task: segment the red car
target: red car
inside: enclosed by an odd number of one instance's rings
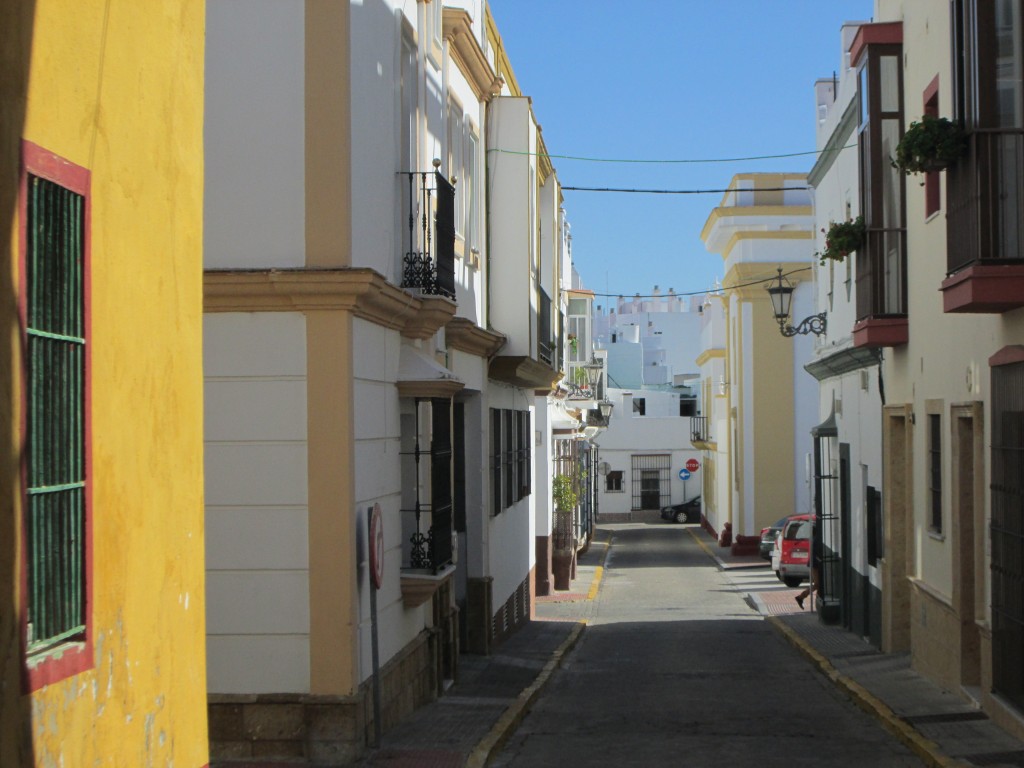
[[[809,565],[811,550],[811,539],[813,523],[813,515],[793,515],[785,525],[780,536],[781,549],[778,569],[780,578],[787,586],[796,587],[809,577],[810,570]]]

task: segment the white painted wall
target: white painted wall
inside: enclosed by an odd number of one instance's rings
[[[304,2],[300,0],[209,0],[206,5],[205,123],[204,268],[300,267],[305,261],[304,46]]]
[[[297,313],[254,314],[206,314],[204,322],[205,432],[208,690],[212,693],[309,692],[309,611],[306,400],[306,346],[304,317]]]

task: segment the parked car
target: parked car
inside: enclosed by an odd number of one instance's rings
[[[701,515],[701,496],[697,496],[688,501],[664,507],[661,510],[661,518],[678,523],[699,522]]]
[[[785,524],[789,519],[791,515],[787,515],[771,525],[761,529],[760,535],[759,552],[760,556],[765,559],[770,560],[772,555],[772,551],[774,547],[776,536],[781,531]]]
[[[780,546],[780,553],[778,573],[781,579],[787,586],[796,587],[809,577],[809,565],[813,519],[811,515],[793,515],[785,525],[779,538]]]

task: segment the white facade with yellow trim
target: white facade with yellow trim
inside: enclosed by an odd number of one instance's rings
[[[805,336],[784,339],[773,317],[766,287],[779,266],[795,286],[792,313],[794,319],[815,313],[810,279],[813,250],[813,216],[804,174],[739,174],[732,179],[720,205],[712,211],[701,234],[707,248],[722,257],[724,266],[725,367],[723,380],[711,381],[708,388],[724,390],[727,425],[718,420],[715,429],[728,434],[727,460],[716,460],[716,480],[725,486],[727,495],[716,489],[715,508],[708,513],[723,526],[730,522],[733,536],[753,536],[784,514],[809,511],[810,504],[807,466],[817,393],[813,380],[802,369],[812,353],[813,341]],[[722,435],[718,434],[716,445],[722,451]]]

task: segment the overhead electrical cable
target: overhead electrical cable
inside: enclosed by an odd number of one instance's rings
[[[590,291],[593,296],[598,297],[629,299],[643,299],[694,296],[708,294],[716,294],[724,290],[721,286],[717,288],[679,292],[652,294],[605,293]],[[777,273],[771,277],[750,281],[729,286],[729,290],[765,284],[776,281],[778,277]],[[783,277],[809,271],[812,267],[808,266],[791,270],[783,273]]]
[[[763,188],[749,189],[695,189],[691,190],[675,189],[626,188],[592,187],[562,186],[561,191],[574,191],[597,192],[658,194],[675,194],[679,195],[698,194],[707,194],[737,192],[775,192],[808,191],[814,188],[808,186],[794,187]]]
[[[726,158],[656,159],[628,158],[605,158],[510,150],[499,148],[490,148],[486,151],[514,155],[541,156],[553,159],[601,163],[646,164],[676,164],[727,163],[781,159],[824,154],[830,152],[837,152],[857,146],[856,144],[850,144],[843,147],[790,153]]]

